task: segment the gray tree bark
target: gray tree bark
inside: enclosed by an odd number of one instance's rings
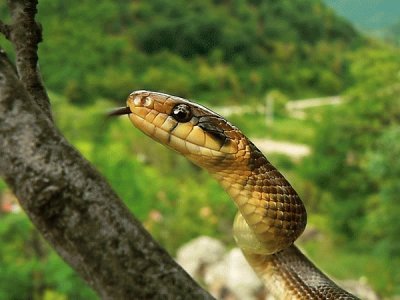
[[[0,174],[18,198],[22,207],[38,230],[63,259],[73,267],[103,299],[213,299],[209,294],[198,286],[193,280],[144,229],[138,220],[134,218],[103,177],[74,149],[57,129],[52,120],[50,103],[37,66],[37,47],[41,39],[41,27],[35,20],[37,0],[8,0],[8,6],[12,19],[11,25],[0,21],[0,31],[14,46],[16,58],[16,69],[2,49],[0,53]]]

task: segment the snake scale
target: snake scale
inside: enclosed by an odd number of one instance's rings
[[[247,260],[266,286],[277,299],[359,299],[338,286],[318,269],[293,243],[303,231],[306,225],[307,214],[303,203],[291,185],[284,177],[240,130],[216,113],[200,105],[185,99],[156,92],[146,91],[135,91],[130,94],[127,100],[127,106],[114,110],[110,115],[128,115],[132,124],[153,139],[183,155],[195,164],[207,170],[221,185],[234,201],[238,209],[233,226],[234,237],[237,244],[242,250]]]

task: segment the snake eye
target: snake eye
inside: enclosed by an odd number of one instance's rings
[[[172,111],[171,116],[176,120],[179,122],[188,122],[192,117],[192,113],[190,108],[189,105],[182,103],[177,105],[172,109]]]

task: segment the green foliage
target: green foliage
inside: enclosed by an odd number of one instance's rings
[[[72,270],[69,266],[64,263],[42,240],[27,218],[22,214],[10,214],[1,216],[0,229],[0,239],[2,242],[2,247],[0,247],[0,299],[17,299],[57,299],[61,300],[62,296],[71,299],[97,299],[94,294]],[[56,297],[56,290],[63,295]]]
[[[1,179],[0,181],[0,192],[4,191],[6,189],[6,185]]]
[[[53,91],[67,96],[70,101],[77,103],[92,103],[96,98],[123,99],[134,89],[153,89],[183,96],[221,103],[234,99],[242,103],[244,95],[253,99],[262,98],[266,90],[277,88],[292,96],[304,95],[305,90],[311,95],[338,93],[345,84],[347,73],[346,62],[343,54],[361,44],[361,39],[350,25],[337,17],[319,1],[235,1],[231,2],[217,1],[168,1],[164,0],[146,1],[93,1],[70,0],[66,6],[62,1],[42,0],[39,6],[39,17],[44,29],[44,42],[40,46],[41,68],[47,86]]]
[[[272,101],[273,111],[274,117],[277,116],[283,118],[281,117],[286,117],[287,113],[286,109],[286,105],[289,100],[287,96],[280,91],[278,90],[272,90],[271,92],[270,90],[266,96],[266,101]]]
[[[14,215],[8,216],[1,216],[0,229],[0,239],[2,242],[2,247],[0,247],[0,298],[5,299],[14,299],[29,298],[30,293],[34,288],[34,283],[32,279],[32,273],[38,261],[34,258],[32,260],[32,253],[24,246],[29,243],[29,241],[31,226],[25,217]],[[27,258],[31,257],[31,259],[23,259],[24,255]]]
[[[400,206],[398,202],[398,195],[400,195],[400,184],[399,180],[400,174],[400,162],[398,158],[400,157],[400,125],[395,125],[385,130],[377,142],[376,148],[368,155],[365,168],[377,188],[377,193],[370,196],[367,204],[369,213],[366,220],[366,224],[364,234],[369,243],[376,242],[376,250],[380,255],[384,255],[388,258],[394,257],[400,253],[400,243],[399,239],[400,227],[400,222],[398,222],[398,217],[400,213]]]
[[[272,123],[267,123],[266,120],[265,114],[255,113],[248,113],[241,115],[233,115],[229,117],[230,121],[249,137],[264,138],[269,138],[279,140],[284,140],[296,143],[302,143],[309,144],[313,139],[315,133],[314,122],[310,120],[298,120],[286,117],[277,116]]]
[[[305,176],[312,178],[321,190],[329,191],[334,199],[321,203],[337,236],[357,249],[382,261],[391,260],[393,267],[388,270],[391,275],[386,283],[385,293],[398,293],[399,280],[395,271],[400,265],[398,236],[400,232],[398,217],[400,209],[397,196],[399,191],[398,180],[400,173],[397,163],[400,111],[399,101],[400,89],[400,50],[376,46],[352,54],[351,72],[354,83],[347,93],[347,101],[341,106],[331,110],[323,116],[323,121],[318,126],[314,147],[314,154],[308,162]]]
[[[385,31],[385,35],[384,35],[386,40],[392,43],[398,47],[400,46],[400,18],[396,23],[391,26]]]

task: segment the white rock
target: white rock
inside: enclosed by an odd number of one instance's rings
[[[260,281],[245,259],[240,249],[234,248],[226,255],[222,261],[209,267],[205,272],[204,281],[208,286],[213,287],[224,286],[236,296],[235,298],[248,300],[257,299],[256,295],[258,294],[263,287],[262,283]]]
[[[380,298],[372,288],[372,287],[368,285],[366,278],[361,278],[358,280],[348,280],[342,281],[340,285],[346,290],[352,293],[362,299],[369,300],[379,300]]]
[[[222,261],[224,255],[226,251],[225,246],[219,241],[210,237],[202,236],[191,241],[180,248],[177,252],[177,261],[192,277],[198,278],[202,276],[202,272],[210,265],[214,263]]]

